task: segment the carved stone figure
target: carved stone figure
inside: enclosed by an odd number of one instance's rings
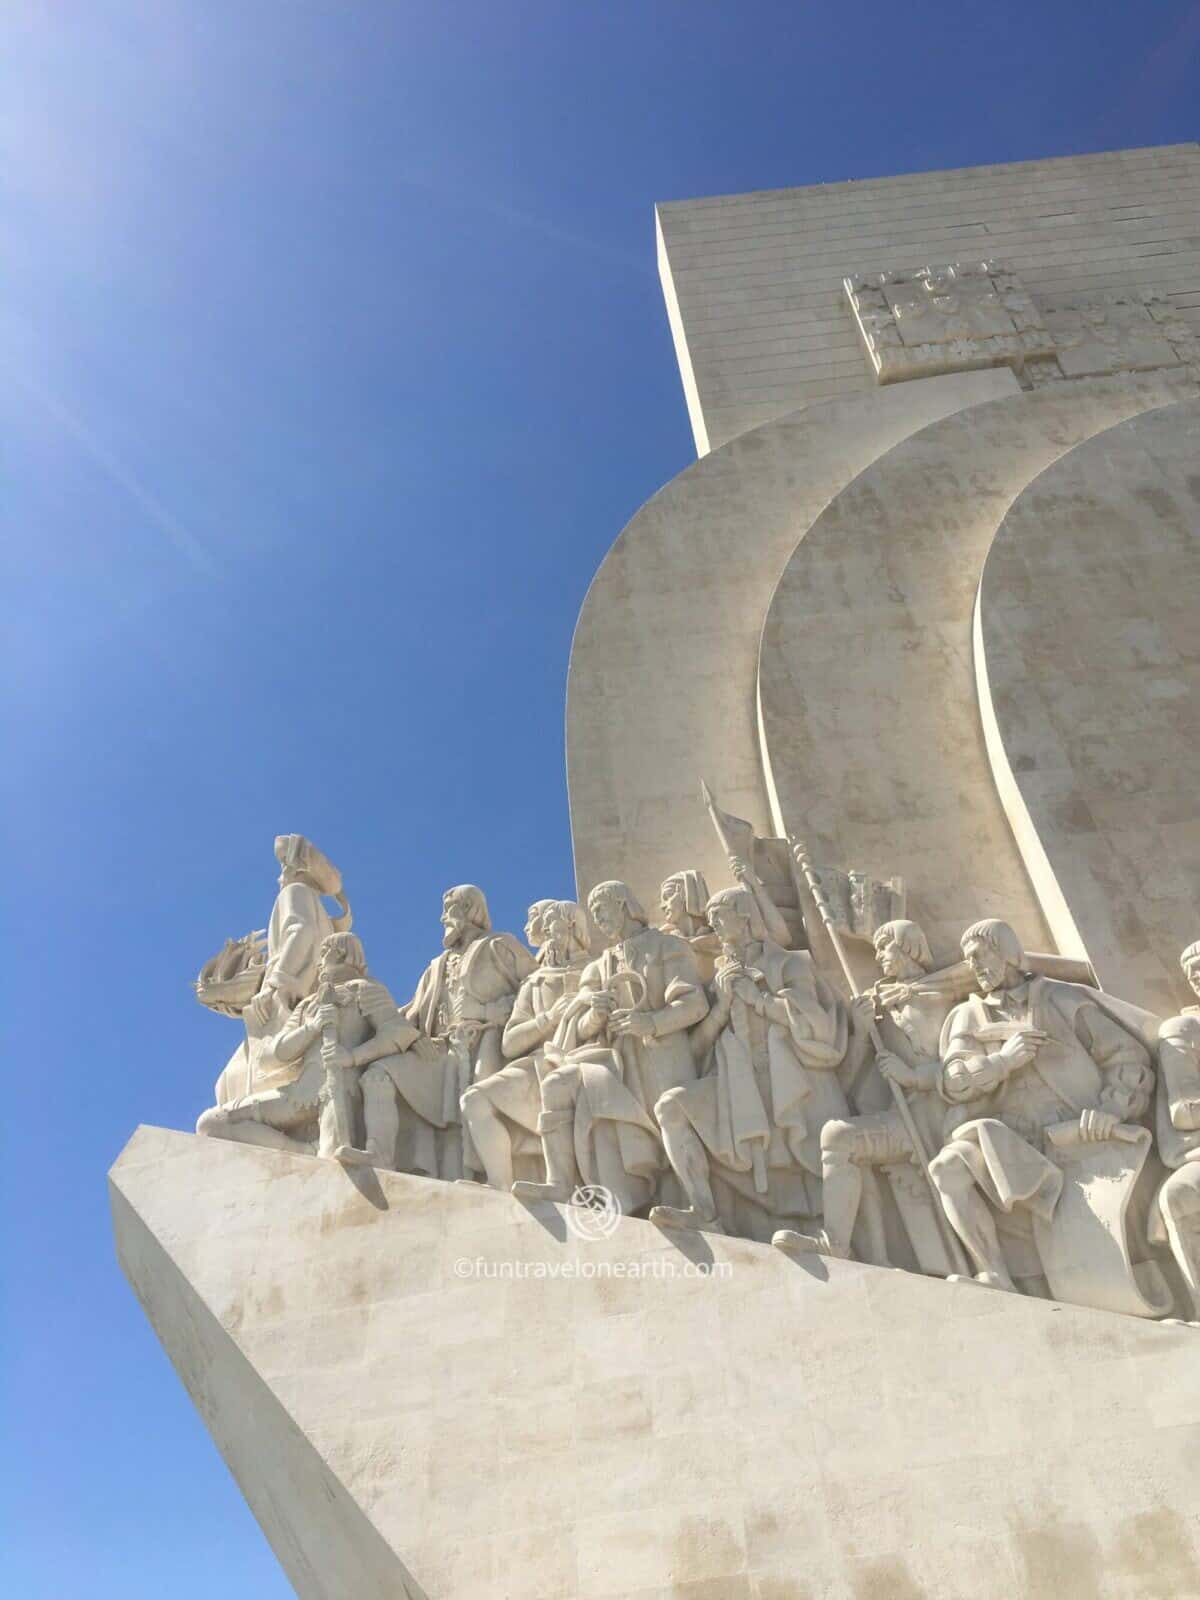
[[[939,1040],[953,996],[941,990],[921,986],[935,964],[923,929],[909,920],[896,920],[878,927],[873,941],[881,978],[873,993],[856,997],[852,1005],[854,1025],[843,1069],[846,1081],[855,1082],[872,1062],[884,1079],[904,1090],[926,1152],[937,1152],[941,1147],[946,1108],[939,1092]],[[835,1257],[849,1258],[856,1221],[863,1217],[863,1258],[877,1265],[889,1265],[883,1211],[874,1173],[877,1169],[911,1168],[918,1158],[898,1108],[890,1106],[853,1117],[827,1121],[821,1133],[824,1227],[816,1236],[787,1231],[777,1234],[773,1243],[793,1251],[815,1250]],[[932,1218],[921,1215],[928,1202],[928,1192],[917,1168],[909,1189],[900,1188],[908,1174],[896,1176],[897,1197],[923,1268],[950,1271]],[[886,1049],[877,1053],[870,1039],[873,1020]]]
[[[313,992],[321,943],[333,931],[349,931],[352,919],[339,872],[313,843],[300,835],[281,835],[275,839],[274,852],[280,865],[279,888],[267,928],[230,941],[200,970],[195,989],[200,1003],[222,1015],[241,1018],[246,1035],[217,1080],[214,1099],[222,1106],[270,1086],[278,1064],[264,1060],[264,1049],[297,1002]],[[324,894],[336,897],[343,911],[332,919],[321,900]]]
[[[522,981],[535,969],[535,958],[511,933],[493,933],[484,893],[473,884],[451,887],[443,896],[443,949],[424,972],[414,996],[401,1015],[421,1036],[413,1049],[398,1057],[377,1063],[363,1078],[367,1149],[376,1164],[391,1168],[399,1159],[402,1169],[451,1179],[482,1168],[461,1129],[460,1102],[467,1087],[499,1070],[503,1063],[500,1039]],[[402,1132],[408,1149],[397,1153]]]
[[[767,938],[784,949],[792,948],[792,939],[786,922],[767,889],[747,859],[732,852],[728,858],[729,868],[736,882],[750,893],[761,917]]]
[[[1159,1154],[1169,1173],[1160,1187],[1150,1215],[1150,1241],[1169,1245],[1190,1297],[1192,1317],[1200,1320],[1200,1007],[1186,1007],[1182,1013],[1163,1022],[1159,1035],[1158,1053],[1159,1075],[1156,1111],[1156,1126]],[[1182,952],[1181,966],[1191,989],[1200,998],[1200,943],[1193,943]]]
[[[341,874],[311,841],[298,834],[277,836],[274,849],[281,868],[278,893],[267,930],[267,960],[260,989],[248,1008],[253,1020],[266,1027],[275,1016],[282,1020],[296,1003],[313,992],[318,958],[324,939],[332,932],[348,931],[352,925],[352,912],[343,892]],[[332,919],[321,902],[323,894],[335,898],[342,908],[342,915]]]
[[[1048,1231],[1064,1188],[1063,1151],[1114,1140],[1133,1142],[1146,1131],[1127,1126],[1146,1112],[1154,1078],[1146,1047],[1102,1009],[1095,990],[1033,975],[1025,970],[1021,946],[1013,929],[997,919],[985,919],[965,931],[961,945],[980,991],[950,1012],[941,1039],[940,1091],[951,1104],[947,1141],[930,1166],[947,1216],[965,1246],[981,1283],[1009,1290],[1014,1286],[997,1230],[996,1216],[1023,1212]],[[1052,1269],[1046,1267],[1052,1293],[1056,1292]]]
[[[663,918],[660,929],[686,939],[693,951],[702,980],[707,983],[712,978],[720,943],[706,919],[705,909],[709,899],[708,887],[703,874],[698,870],[686,869],[670,875],[661,885],[660,896]]]
[[[611,880],[592,889],[588,909],[608,948],[584,969],[577,996],[569,1002],[545,1056],[552,1069],[542,1078],[542,1109],[539,1122],[546,1168],[546,1182],[517,1181],[512,1191],[522,1198],[567,1201],[580,1183],[605,1185],[627,1214],[647,1204],[666,1160],[651,1109],[666,1090],[691,1080],[696,1073],[686,1032],[709,1009],[690,944],[677,936],[647,926],[646,914],[627,885]]]
[[[354,1155],[346,1140],[356,1141],[359,1075],[371,1063],[410,1046],[417,1032],[403,1020],[386,988],[369,976],[361,942],[351,933],[332,933],[321,942],[316,975],[316,992],[299,1002],[264,1052],[271,1086],[202,1114],[196,1128],[200,1134],[288,1151],[333,1156]],[[347,1108],[354,1126],[344,1125]],[[341,1074],[342,1084],[330,1080]]]
[[[829,1117],[849,1112],[835,1070],[846,1052],[846,1016],[806,952],[789,952],[768,939],[756,898],[747,887],[717,893],[708,903],[707,916],[722,943],[710,1010],[690,1036],[694,1058],[710,1067],[699,1080],[669,1088],[654,1104],[669,1161],[689,1203],[683,1207],[656,1205],[649,1215],[659,1225],[724,1231],[712,1178],[770,1211],[776,1208],[771,1179],[779,1170],[820,1175],[820,1130]],[[803,1205],[804,1210],[819,1210],[815,1195]]]
[[[476,1082],[463,1093],[461,1104],[464,1119],[490,1185],[509,1190],[514,1183],[514,1156],[532,1151],[540,1158],[539,1119],[541,1111],[541,1079],[548,1070],[545,1051],[578,988],[590,944],[586,912],[573,901],[538,901],[535,933],[535,907],[531,907],[527,936],[539,939],[538,966],[523,982],[502,1035],[502,1049],[509,1063],[495,1073]]]
[[[548,907],[555,903],[552,899],[542,899],[529,904],[524,932],[525,938],[536,959],[540,961],[546,948],[546,937],[544,925],[544,915]]]

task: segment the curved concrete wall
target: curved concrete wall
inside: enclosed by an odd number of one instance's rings
[[[997,369],[909,383],[856,398],[815,406],[745,435],[686,469],[641,509],[623,531],[596,575],[581,612],[572,649],[567,698],[567,761],[577,880],[581,894],[602,878],[622,876],[653,906],[663,876],[683,866],[698,866],[721,883],[728,873],[699,797],[699,778],[708,778],[723,805],[767,828],[769,817],[758,752],[755,686],[761,621],[781,570],[821,508],[878,455],[935,418],[1018,390],[1011,373]]]
[[[983,743],[972,666],[971,617],[981,569],[997,528],[1022,487],[1077,445],[1129,417],[1196,392],[1195,382],[1158,374],[1057,386],[993,401],[933,423],[883,455],[831,502],[796,548],[771,601],[760,647],[759,682],[761,729],[776,827],[807,834],[815,857],[881,875],[902,874],[909,885],[911,911],[926,927],[938,956],[953,957],[962,926],[986,913],[1010,916],[1031,948],[1054,948],[1051,933],[1000,804]]]
[[[1177,954],[1200,935],[1200,566],[1200,401],[1192,400],[1129,419],[1081,445],[1043,472],[1016,500],[998,530],[985,566],[979,595],[978,634],[990,707],[1002,753],[996,776],[1035,881],[1050,871],[1103,985],[1152,1009],[1169,1011],[1190,998],[1178,973]]]

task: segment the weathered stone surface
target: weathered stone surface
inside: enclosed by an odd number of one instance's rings
[[[1032,481],[1004,516],[984,567],[979,599],[979,639],[985,691],[1002,753],[996,780],[1042,903],[1055,904],[1043,885],[1048,872],[1056,881],[1075,929],[1105,987],[1168,1015],[1187,994],[1177,954],[1200,933],[1200,747],[1195,736],[1200,663],[1200,401],[1192,400],[1134,416],[1067,453]],[[1061,945],[1070,934],[1058,916],[1052,932]]]
[[[982,567],[999,523],[1022,488],[1069,450],[1126,418],[1196,393],[1192,380],[1170,374],[1149,375],[1063,384],[987,403],[932,424],[885,454],[832,501],[799,543],[776,589],[763,631],[759,669],[759,700],[764,753],[772,777],[775,827],[808,834],[814,859],[848,862],[879,876],[899,872],[908,884],[910,913],[924,926],[939,960],[953,958],[962,929],[981,915],[1004,915],[1032,948],[1053,948],[1043,910],[1012,837],[982,744],[972,661],[972,615]],[[1084,954],[1059,938],[1061,954]]]
[[[882,272],[845,278],[845,289],[878,380],[883,383],[1002,364],[1020,372],[1027,360],[1052,356],[1055,347],[1040,314],[1017,275],[996,261],[971,259],[905,272]]]
[[[698,454],[804,405],[864,392],[877,384],[843,288],[843,277],[995,256],[1012,268],[1037,306],[1137,292],[1154,295],[1168,321],[1194,333],[1200,326],[1200,245],[1195,222],[1200,203],[1200,144],[1181,144],[684,200],[658,205],[659,265]],[[1165,356],[1156,337],[1155,365]],[[1093,349],[1091,360],[1112,360]]]
[[[590,587],[575,633],[567,692],[567,762],[577,882],[582,895],[601,879],[620,875],[650,907],[657,904],[660,881],[679,868],[700,868],[714,887],[728,879],[728,868],[699,797],[699,779],[708,778],[724,806],[766,828],[769,812],[759,755],[755,682],[760,632],[772,591],[797,543],[825,506],[877,457],[923,426],[962,408],[1019,391],[1011,373],[1001,370],[919,381],[827,405],[816,405],[715,451],[671,481],[633,517],[610,551]]]
[[[380,1595],[411,1600],[899,1600],[1120,1600],[1200,1591],[1200,1369],[1196,1333],[838,1261],[800,1264],[746,1241],[663,1233],[628,1219],[607,1240],[576,1239],[558,1207],[527,1208],[494,1191],[385,1173],[352,1175],[334,1163],[145,1128],[133,1138],[111,1173],[120,1260],[299,1593],[308,1600]],[[506,1262],[589,1277],[488,1277]],[[687,1258],[728,1265],[728,1277],[682,1277]]]

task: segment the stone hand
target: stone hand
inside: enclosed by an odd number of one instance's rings
[[[590,1006],[596,1011],[606,1015],[612,1012],[616,1003],[613,993],[607,989],[598,989],[590,995]]]
[[[745,1004],[752,1009],[758,1010],[762,1006],[763,997],[752,978],[747,974],[741,973],[734,978],[732,986],[732,993]]]
[[[276,1003],[276,991],[272,989],[263,989],[250,1002],[246,1009],[247,1014],[254,1023],[261,1027],[266,1026],[274,1014]]]
[[[1102,1142],[1112,1138],[1115,1130],[1122,1120],[1114,1113],[1097,1109],[1084,1109],[1080,1115],[1080,1134],[1082,1142]]]
[[[905,1089],[915,1089],[921,1087],[921,1080],[916,1072],[896,1054],[885,1051],[878,1055],[877,1064],[882,1075],[887,1081]]]
[[[337,1070],[343,1070],[354,1066],[353,1052],[347,1047],[337,1044],[322,1047],[321,1053],[322,1065]]]
[[[731,853],[728,858],[728,863],[733,877],[740,883],[745,883],[754,876],[748,863],[743,857]]]
[[[314,1020],[316,1027],[320,1030],[337,1023],[337,1008],[335,1004],[321,1004],[317,1009]]]
[[[854,995],[851,1001],[851,1011],[856,1027],[865,1028],[874,1020],[875,1012],[875,1000],[873,995],[868,993]]]
[[[1022,1029],[1005,1041],[998,1053],[1008,1070],[1012,1072],[1030,1064],[1034,1059],[1040,1046],[1046,1041],[1047,1036],[1044,1032],[1034,1029]]]
[[[887,1008],[897,1008],[908,1003],[912,996],[912,987],[909,983],[885,981],[877,984],[875,992],[881,1005]]]
[[[646,1010],[617,1010],[612,1013],[610,1021],[610,1032],[617,1036],[631,1035],[638,1038],[647,1039],[655,1037],[655,1027],[653,1014]]]
[[[719,966],[715,974],[715,984],[719,995],[726,1001],[730,999],[736,979],[745,975],[747,970],[740,962],[730,960]]]

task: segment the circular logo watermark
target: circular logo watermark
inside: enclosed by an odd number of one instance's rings
[[[616,1195],[605,1186],[596,1184],[579,1185],[573,1193],[565,1214],[568,1229],[581,1239],[592,1241],[612,1237],[622,1217],[622,1210]]]

